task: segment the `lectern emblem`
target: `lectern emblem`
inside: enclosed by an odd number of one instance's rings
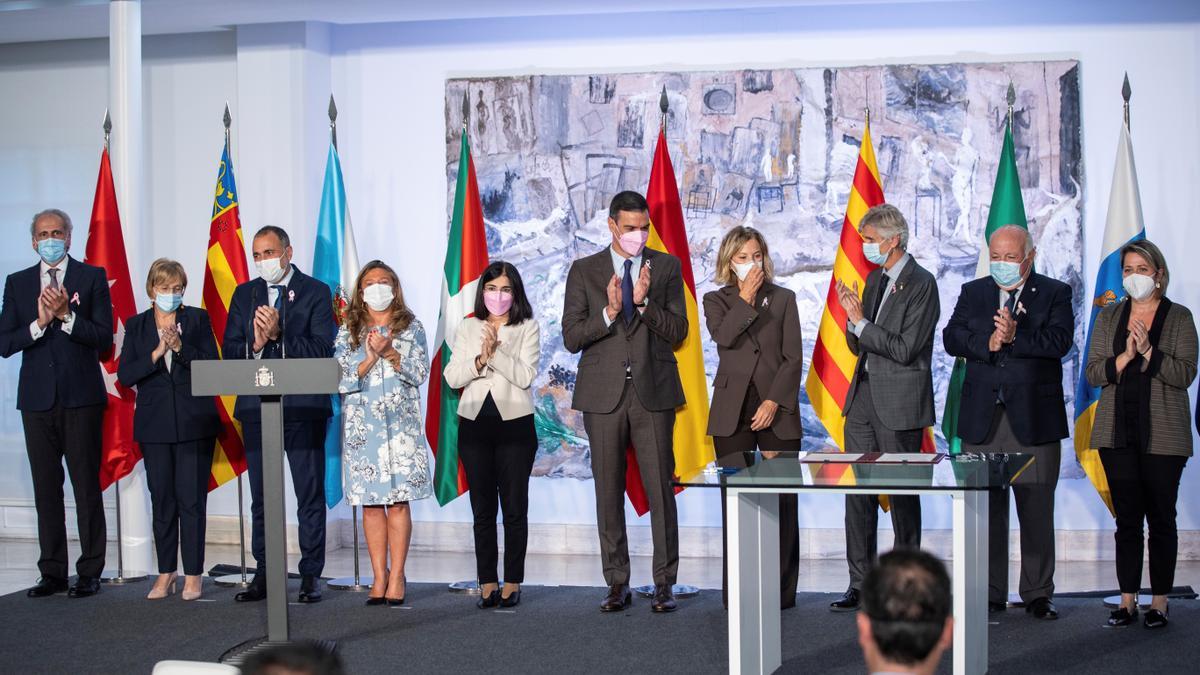
[[[256,371],[254,383],[257,388],[274,387],[274,380],[273,373],[267,366],[262,366]]]

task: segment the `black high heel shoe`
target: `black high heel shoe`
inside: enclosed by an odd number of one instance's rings
[[[500,607],[507,608],[515,607],[519,604],[522,591],[518,590],[506,597],[501,597],[499,604]]]
[[[500,602],[500,590],[496,589],[489,594],[480,598],[476,604],[479,609],[488,609],[497,607]]]
[[[378,597],[374,597],[368,596],[365,602],[365,606],[380,606],[386,604],[387,601],[385,597],[382,596]]]
[[[1130,625],[1137,619],[1138,613],[1136,605],[1131,611],[1124,607],[1120,607],[1116,610],[1110,613],[1110,616],[1107,621],[1107,626],[1112,627],[1122,627]]]
[[[1165,612],[1161,612],[1156,609],[1150,609],[1145,612],[1143,624],[1146,629],[1157,629],[1166,627],[1169,623],[1168,619],[1169,611]]]
[[[385,595],[384,599],[388,605],[393,607],[398,606],[402,606],[405,601],[405,597],[395,598],[390,598]],[[401,580],[405,587],[405,592],[407,589],[407,580],[406,576]]]

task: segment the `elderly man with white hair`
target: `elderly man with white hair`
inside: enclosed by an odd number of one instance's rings
[[[1030,232],[1023,226],[1007,225],[994,231],[989,240],[990,276],[964,283],[952,316],[943,332],[944,347],[950,355],[964,358],[967,364],[957,431],[966,452],[1023,453],[1035,455],[1035,463],[1012,486],[1020,528],[1021,566],[1019,592],[1028,612],[1037,619],[1054,620],[1058,615],[1053,603],[1055,559],[1054,506],[1061,454],[1061,439],[1068,437],[1061,362],[1073,343],[1074,321],[1071,287],[1033,271],[1036,252]],[[991,490],[989,508],[989,609],[1002,612],[1007,606],[1009,503],[1007,490]]]

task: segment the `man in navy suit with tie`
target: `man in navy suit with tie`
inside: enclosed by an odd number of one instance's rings
[[[22,355],[16,406],[21,412],[33,483],[40,548],[40,581],[26,592],[29,597],[43,597],[67,590],[70,597],[87,597],[98,593],[105,560],[106,527],[99,483],[103,415],[108,396],[99,364],[100,355],[113,345],[113,321],[109,287],[104,269],[68,257],[73,224],[67,214],[55,208],[35,214],[31,226],[32,244],[41,259],[38,264],[8,276],[0,316],[0,356]],[[63,497],[64,457],[73,488],[81,552],[76,564],[77,582],[68,590],[67,539]]]
[[[1055,559],[1054,520],[1055,494],[1061,458],[1061,440],[1068,435],[1062,380],[1061,360],[1073,345],[1074,323],[1071,287],[1033,271],[1036,250],[1026,227],[1009,224],[994,231],[988,241],[991,275],[964,283],[953,314],[943,333],[944,347],[950,355],[964,358],[967,364],[957,429],[965,452],[1017,453],[1034,454],[1035,462],[1012,486],[1020,528],[1021,568],[1019,592],[1028,612],[1038,619],[1051,620],[1059,617],[1053,603]],[[1007,489],[989,492],[989,610],[1002,612],[1007,604],[1009,504]]]
[[[332,294],[328,286],[291,265],[292,249],[288,235],[281,227],[263,226],[255,235],[252,246],[255,264],[261,277],[239,285],[234,292],[224,336],[223,359],[332,358],[336,326],[333,315]],[[327,419],[332,415],[329,395],[296,395],[283,397],[284,446],[296,495],[301,559],[298,566],[302,579],[299,601],[305,603],[321,601],[319,578],[323,570],[325,554],[324,444]],[[258,566],[250,587],[234,596],[238,602],[258,601],[266,598],[261,411],[258,396],[238,396],[233,416],[242,423],[252,501],[252,552]]]

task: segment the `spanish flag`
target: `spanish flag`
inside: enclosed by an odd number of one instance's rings
[[[664,132],[660,129],[646,195],[651,223],[648,247],[674,256],[680,260],[684,287],[686,311],[689,326],[686,339],[674,350],[686,401],[676,412],[673,436],[673,444],[676,476],[688,477],[696,474],[716,458],[712,441],[706,433],[709,409],[708,389],[705,374],[696,286],[690,258],[690,251],[677,184]],[[626,491],[639,516],[647,511],[648,507],[634,453],[631,447],[627,452]]]
[[[219,352],[223,349],[223,339],[233,292],[237,285],[248,281],[248,271],[238,207],[238,201],[227,134],[219,166],[210,225],[210,234],[203,286],[202,307],[208,311]],[[236,396],[218,397],[217,406],[222,428],[218,436],[209,479],[209,492],[235,477],[246,469],[241,425],[232,417]]]

